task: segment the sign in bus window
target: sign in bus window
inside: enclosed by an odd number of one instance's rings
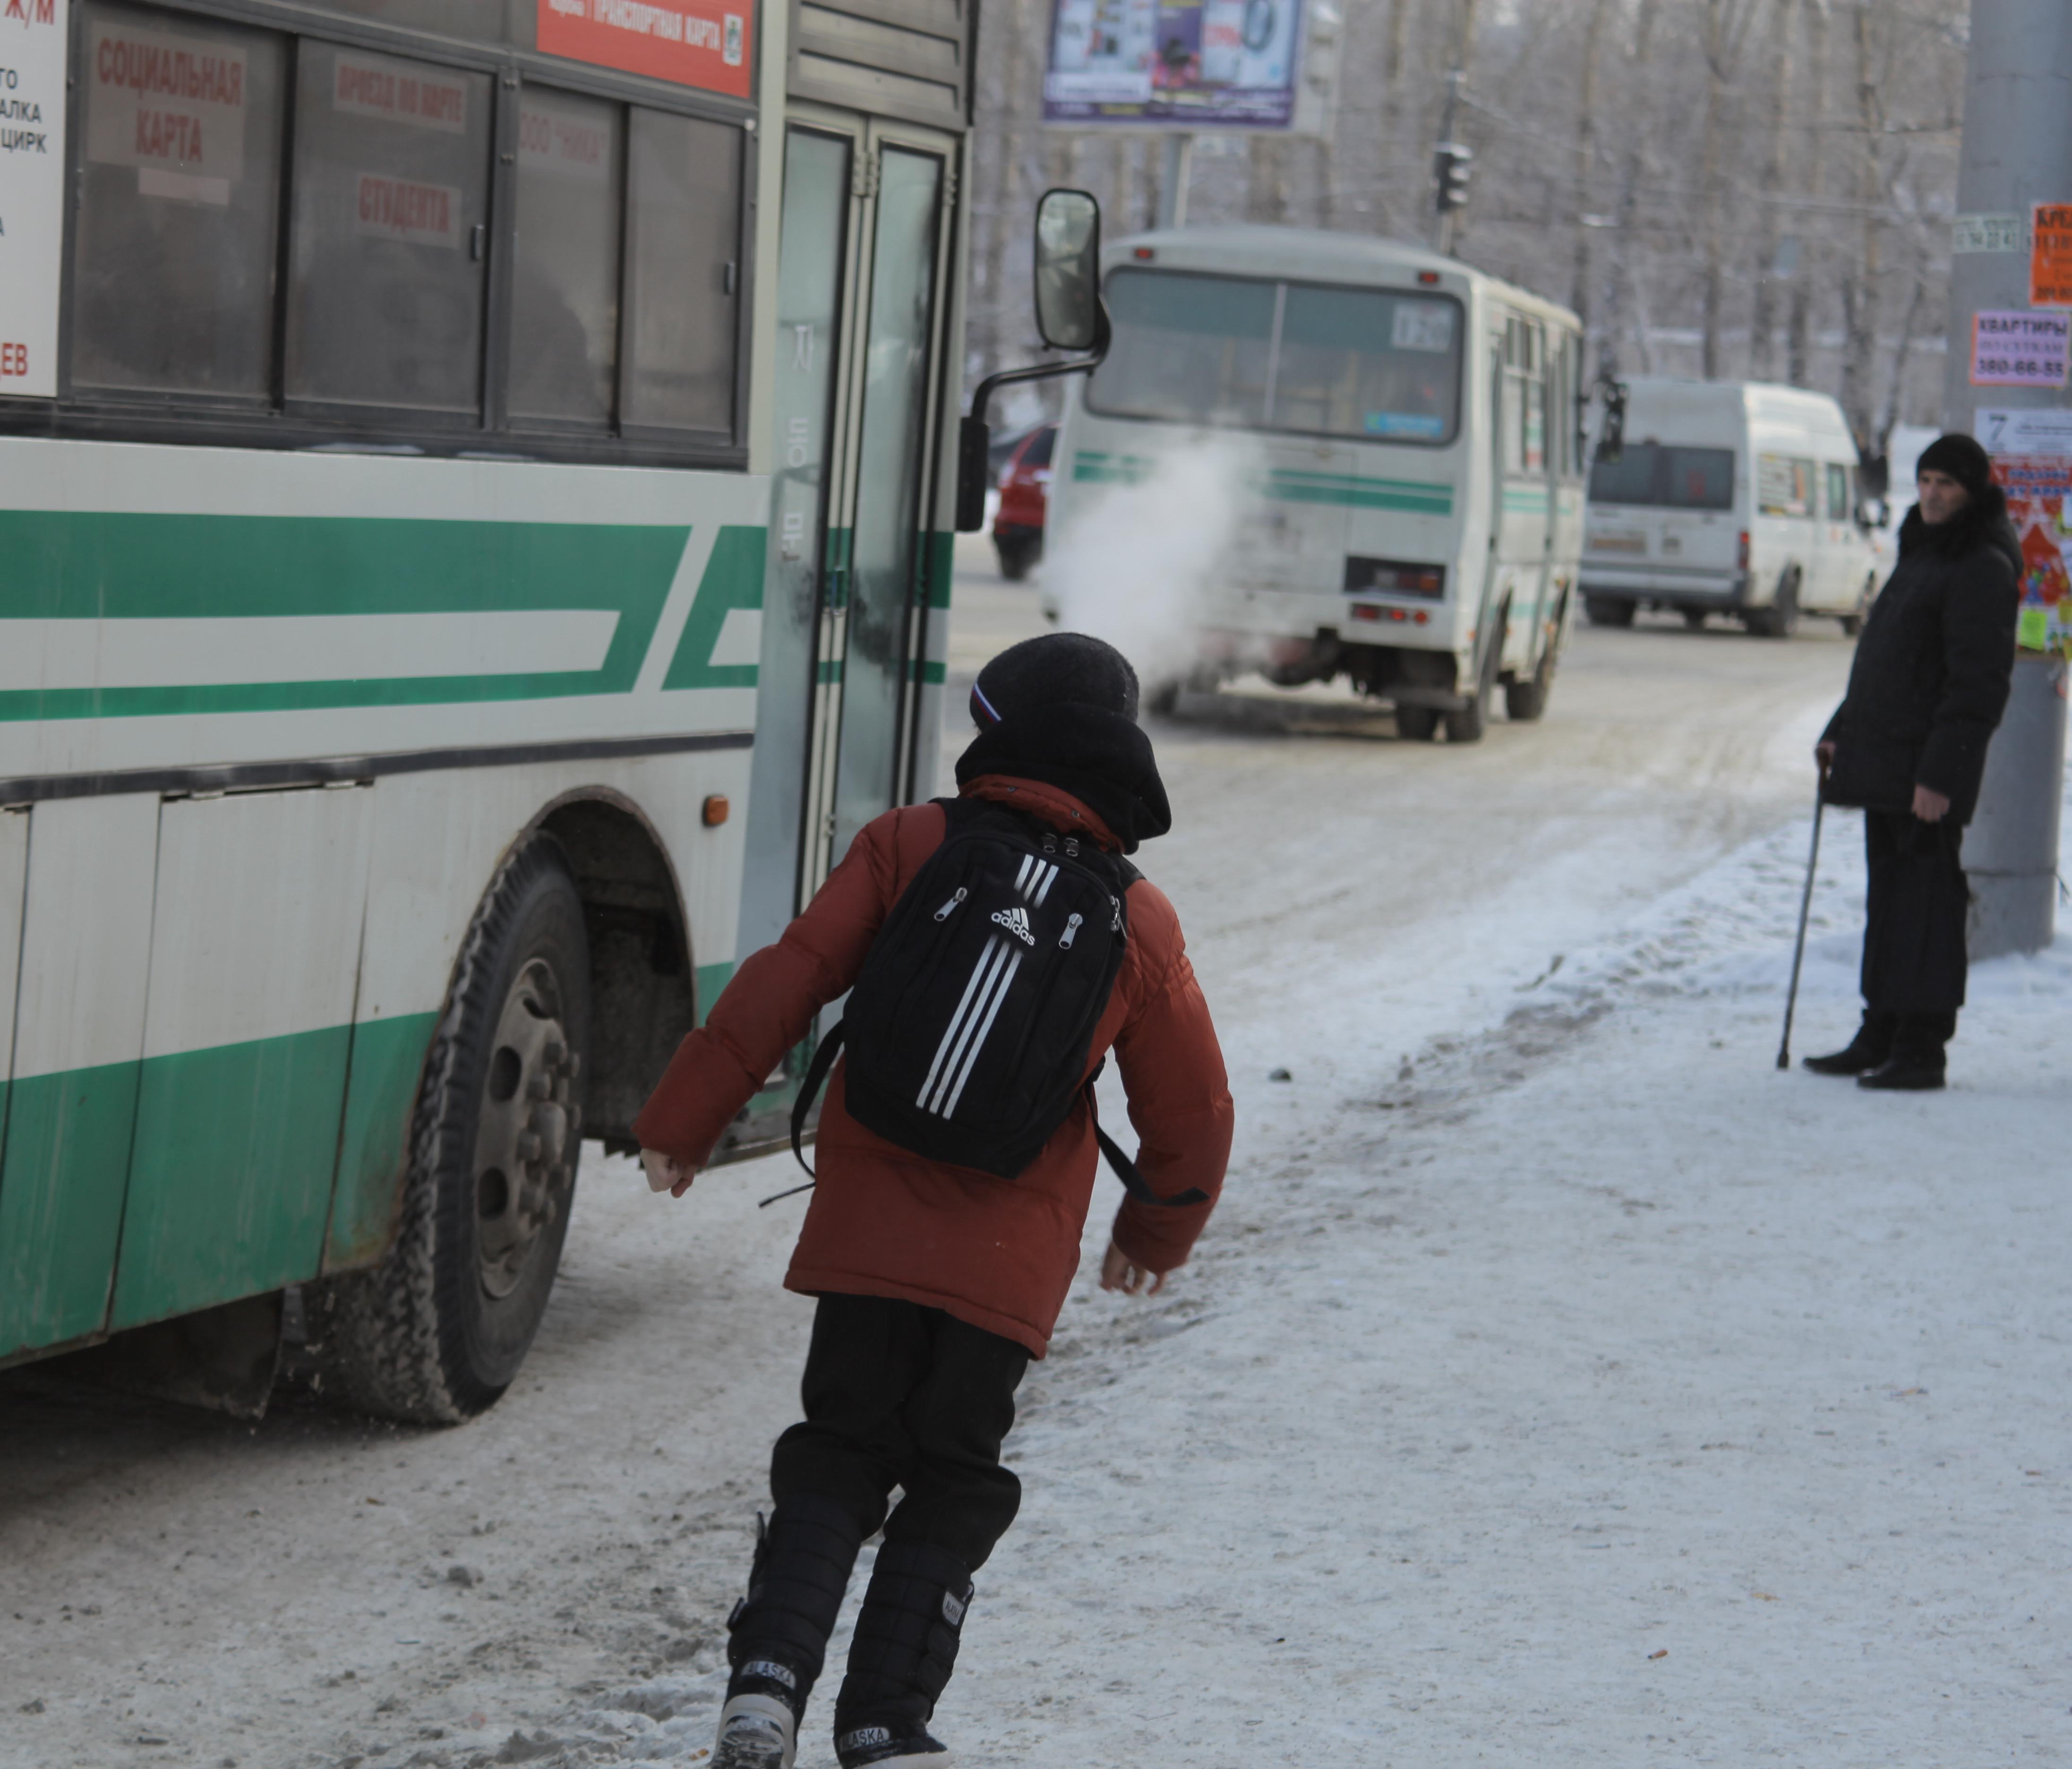
[[[1803,517],[1817,516],[1815,504],[1815,463],[1809,459],[1766,454],[1759,455],[1758,463],[1758,500],[1761,514],[1773,516]]]
[[[269,391],[283,52],[280,38],[234,27],[109,6],[89,8],[85,28],[83,148],[72,296],[72,381],[83,389],[266,397]]]
[[[488,77],[306,40],[298,54],[286,387],[290,398],[442,412],[479,409],[491,109]]]
[[[738,127],[636,109],[631,121],[628,263],[623,422],[628,425],[732,432],[734,428],[742,134]]]
[[[527,88],[520,106],[509,410],[514,418],[607,426],[612,417],[617,365],[618,285],[620,261],[621,109],[615,104]]]

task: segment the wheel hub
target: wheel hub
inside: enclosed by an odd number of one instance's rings
[[[516,977],[496,1026],[475,1138],[475,1184],[478,1266],[482,1290],[494,1299],[507,1296],[518,1286],[536,1243],[565,1207],[575,1166],[582,1112],[572,1100],[581,1055],[571,1048],[561,1019],[559,990],[550,965],[536,957]]]

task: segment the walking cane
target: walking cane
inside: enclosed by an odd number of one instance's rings
[[[1811,849],[1803,890],[1782,1037],[1776,1066],[1778,1070],[1787,1070],[1790,1066],[1789,1045],[1807,927],[1811,899],[1816,870],[1824,803],[1824,770],[1817,782]]]

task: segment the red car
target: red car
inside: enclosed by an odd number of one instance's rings
[[[1013,451],[1002,470],[999,483],[999,500],[992,532],[1002,576],[1011,581],[1021,581],[1042,556],[1053,450],[1059,426],[1048,422],[1034,429]]]

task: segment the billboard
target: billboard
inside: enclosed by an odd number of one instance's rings
[[[1303,131],[1312,126],[1302,101],[1310,0],[1054,0],[1042,113],[1046,124],[1084,128],[1151,126],[1191,131],[1223,129]]]

